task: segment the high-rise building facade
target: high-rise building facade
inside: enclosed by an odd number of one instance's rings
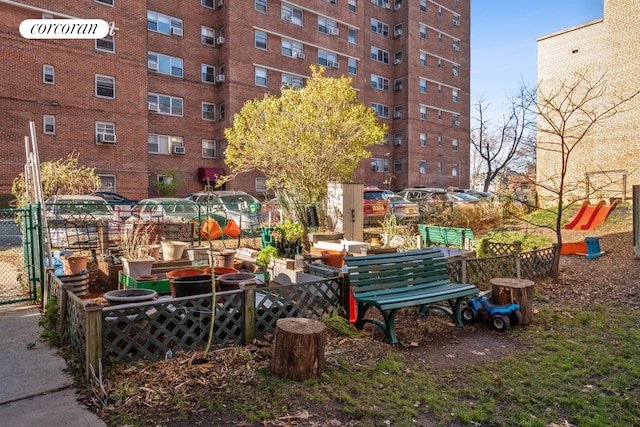
[[[350,76],[362,102],[374,109],[380,120],[388,125],[388,137],[371,147],[372,158],[361,164],[354,181],[396,190],[411,186],[469,186],[470,0],[300,0],[296,1],[256,0],[83,0],[51,2],[43,0],[0,0],[0,18],[5,22],[0,37],[0,134],[1,152],[0,193],[9,193],[13,178],[22,171],[25,161],[24,138],[29,132],[28,121],[35,121],[41,162],[77,154],[81,164],[95,168],[105,186],[135,199],[154,194],[153,182],[170,174],[180,174],[181,194],[201,189],[205,179],[229,172],[224,163],[224,129],[233,125],[233,116],[248,99],[261,98],[266,92],[278,94],[283,83],[302,86],[311,73],[310,64],[326,67],[325,76]],[[114,25],[114,33],[101,40],[24,39],[17,30],[23,20],[49,18],[101,19]],[[227,189],[239,189],[258,195],[265,190],[265,180],[258,174],[243,174],[226,184]]]

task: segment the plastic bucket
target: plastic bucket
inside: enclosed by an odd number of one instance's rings
[[[241,234],[241,230],[233,219],[229,219],[231,220],[228,220],[223,231],[224,234],[232,238],[236,238],[240,236]]]
[[[210,262],[210,266],[217,267],[234,268],[234,263],[236,251],[234,250],[224,250],[218,251],[209,252]]]
[[[208,240],[214,240],[222,236],[223,231],[215,219],[211,218],[207,218],[203,223],[200,230],[200,234],[203,239]]]
[[[185,242],[177,241],[165,241],[161,243],[163,260],[170,261],[175,260],[179,260],[182,258],[184,250],[189,245]]]
[[[173,288],[172,297],[180,297],[207,294],[212,294],[212,275],[201,274],[196,276],[186,276],[177,278],[173,280]]]
[[[327,265],[337,268],[341,268],[344,264],[344,258],[346,253],[338,251],[331,250],[321,251],[321,256],[327,259]]]
[[[219,281],[220,287],[222,291],[239,289],[239,284],[243,282],[257,283],[257,275],[250,273],[231,273],[229,274],[225,274],[220,276]]]

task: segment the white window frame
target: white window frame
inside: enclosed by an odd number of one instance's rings
[[[353,75],[357,75],[357,60],[352,58],[349,58],[348,61],[348,73]]]
[[[459,102],[459,90],[457,89],[452,89],[452,98],[453,102]]]
[[[357,44],[358,40],[358,31],[356,28],[348,27],[348,35],[347,39],[349,43],[353,44]]]
[[[388,64],[389,62],[389,52],[387,51],[374,46],[371,46],[371,59],[374,61],[383,63]]]
[[[116,86],[115,77],[97,74],[95,76],[95,96],[100,98],[111,99],[115,99],[116,93]],[[110,84],[112,92],[112,96],[100,95],[98,93],[99,82],[103,85]]]
[[[111,34],[107,34],[104,38],[95,40],[95,49],[98,50],[111,53],[115,53],[115,35]]]
[[[47,84],[51,84],[54,85],[55,83],[55,68],[53,65],[45,64],[43,66],[43,83]],[[50,81],[47,81],[48,76],[50,76]]]
[[[427,120],[427,107],[423,105],[421,105],[419,109],[419,116],[420,120]]]
[[[394,173],[401,173],[402,171],[402,161],[401,159],[397,159],[395,160],[394,161]]]
[[[114,1],[116,0],[95,0],[96,3],[98,3],[112,7],[114,7]]]
[[[99,191],[104,191],[117,193],[117,179],[116,175],[102,174],[97,174],[100,181]]]
[[[460,116],[457,114],[453,114],[452,117],[452,122],[453,126],[459,126],[460,122]]]
[[[389,90],[389,79],[384,77],[373,74],[371,76],[371,88],[376,90],[387,91]]]
[[[348,11],[353,13],[357,13],[357,0],[348,0]]]
[[[216,159],[216,141],[214,140],[206,139],[202,139],[201,142],[201,156],[202,158],[211,159]],[[213,153],[211,154],[207,154],[207,150],[211,152]]]
[[[380,35],[384,37],[388,37],[389,33],[389,25],[386,23],[378,20],[374,18],[371,18],[371,22],[370,27],[372,32],[376,34]]]
[[[439,173],[442,173],[443,169],[442,161],[438,161],[437,165],[437,169]]]
[[[419,3],[420,11],[424,13],[427,13],[427,0],[419,0]]]
[[[426,174],[427,172],[427,160],[420,160],[419,163],[419,173],[422,174]]]
[[[262,31],[256,30],[254,32],[254,47],[257,49],[267,51],[268,34]]]
[[[255,10],[261,13],[267,13],[267,0],[255,0],[255,5],[254,3]]]
[[[420,145],[421,147],[425,147],[427,146],[428,138],[428,134],[426,133],[420,133],[419,136]]]
[[[160,13],[152,11],[147,11],[147,30],[150,31],[167,35],[172,35],[180,37],[183,37],[183,22],[181,19]],[[155,23],[155,29],[149,28],[149,22]],[[161,29],[161,23],[165,25],[167,30]]]
[[[254,74],[254,81],[256,86],[267,87],[268,81],[268,74],[266,69],[265,68],[255,67]]]
[[[201,6],[208,8],[214,9],[215,5],[215,0],[201,0]]]
[[[43,134],[55,135],[56,133],[56,129],[55,116],[53,115],[43,115]],[[50,130],[47,129],[50,128]]]
[[[427,53],[423,52],[420,52],[419,61],[421,66],[427,66]]]
[[[215,79],[216,77],[216,71],[215,73],[216,68],[215,66],[207,64],[201,64],[201,80],[203,83],[207,83],[212,84],[216,83]]]
[[[419,33],[420,39],[426,40],[427,38],[427,29],[426,25],[420,24],[419,29]]]
[[[215,46],[215,40],[216,42],[215,33],[215,29],[210,27],[202,26],[201,27],[201,44],[208,46]]]
[[[267,178],[261,177],[256,177],[255,180],[255,191],[258,193],[266,193],[267,191]]]
[[[299,9],[287,4],[281,4],[281,19],[291,22],[296,25],[303,26],[303,22],[304,14],[302,9]],[[285,18],[289,16],[289,19]]]
[[[183,98],[154,93],[148,93],[148,109],[162,115],[168,115],[182,117],[184,113],[184,102]],[[163,107],[167,106],[170,108],[166,111]]]
[[[216,121],[216,107],[215,103],[203,102],[201,104],[201,116],[202,120],[207,121]],[[212,118],[207,118],[206,116],[208,115],[212,115]],[[207,107],[211,107],[211,110],[207,109]]]
[[[304,81],[302,77],[295,76],[288,74],[283,73],[282,75],[281,73],[281,85],[284,87],[291,87],[295,89],[300,89],[304,86]]]
[[[184,147],[184,140],[181,136],[176,136],[157,134],[148,134],[148,153],[153,154],[157,154],[168,155],[172,154],[173,148],[175,146],[180,146]],[[151,149],[152,144],[157,146],[157,150],[153,151]]]
[[[375,172],[384,173],[389,171],[389,163],[388,159],[376,158],[371,158],[371,171]]]
[[[452,139],[452,151],[454,152],[458,152],[459,150],[459,144],[458,139],[454,139],[456,138]]]
[[[371,107],[376,113],[378,118],[389,118],[389,106],[384,104],[373,102],[372,104],[371,102]]]
[[[338,62],[336,54],[321,50],[319,50],[318,53],[318,64],[325,67],[329,67],[329,63],[331,62],[336,63]]]
[[[458,170],[458,166],[459,165],[455,164],[453,166],[452,164],[451,174],[452,176],[457,177],[459,172]]]
[[[425,94],[427,93],[427,80],[423,78],[419,78],[419,92]]]
[[[108,135],[113,136],[113,141],[115,142],[116,133],[115,130],[115,123],[111,122],[107,122],[95,121],[95,139],[97,143],[100,135]]]
[[[286,39],[281,39],[281,54],[288,57],[295,58],[297,57],[297,54],[303,54],[303,44]]]
[[[182,78],[184,77],[184,63],[182,58],[174,57],[154,52],[148,52],[148,68],[149,68],[161,74],[169,75]],[[168,64],[168,72],[163,70]],[[179,74],[173,72],[179,70]],[[155,64],[155,68],[152,67],[152,64]]]
[[[318,31],[323,34],[334,35],[338,35],[338,26],[337,22],[320,16],[318,18]]]

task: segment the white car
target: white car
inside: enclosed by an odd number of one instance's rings
[[[231,219],[238,225],[243,232],[256,232],[260,230],[261,220],[261,204],[257,198],[243,191],[217,191],[205,192],[200,192],[189,194],[186,199],[197,203],[202,212],[206,212],[222,224]]]
[[[107,227],[109,239],[119,233],[120,219],[107,202],[99,196],[87,195],[53,195],[45,201],[45,216],[49,230],[50,242],[52,247],[61,248],[72,248],[76,247],[87,248],[98,248],[98,228],[102,226]]]

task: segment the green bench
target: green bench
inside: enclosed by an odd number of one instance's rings
[[[471,249],[474,237],[472,229],[466,228],[462,228],[438,226],[430,225],[418,224],[418,227],[423,244],[427,246],[435,244],[458,247],[462,249]]]
[[[433,309],[445,312],[458,327],[464,326],[460,311],[460,305],[468,297],[478,294],[480,290],[474,285],[452,283],[449,279],[446,262],[441,251],[436,248],[431,249],[362,256],[346,256],[344,260],[347,270],[346,278],[353,297],[357,303],[357,315],[355,326],[361,330],[366,323],[372,323],[381,328],[385,335],[386,341],[392,344],[399,343],[395,331],[395,316],[399,309],[410,307],[419,307],[419,314],[423,315]],[[365,317],[369,309],[375,307],[381,313],[383,321]]]

